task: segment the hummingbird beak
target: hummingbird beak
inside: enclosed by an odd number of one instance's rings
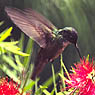
[[[76,42],[75,47],[79,55],[80,59],[82,59],[82,57],[80,53],[79,47],[78,46]]]

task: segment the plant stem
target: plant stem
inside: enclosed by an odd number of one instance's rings
[[[52,68],[53,80],[55,93],[57,95],[57,92],[55,79],[55,74],[53,65],[52,63]]]

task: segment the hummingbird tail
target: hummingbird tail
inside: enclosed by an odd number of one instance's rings
[[[34,66],[34,68],[31,78],[33,80],[35,80],[39,75],[42,71],[44,67],[47,62],[41,62],[36,66]]]

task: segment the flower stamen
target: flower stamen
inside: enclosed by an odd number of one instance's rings
[[[91,79],[94,84],[95,82],[95,71],[94,68],[90,74],[88,74],[87,78]]]

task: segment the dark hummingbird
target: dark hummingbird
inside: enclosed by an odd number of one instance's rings
[[[36,42],[39,44],[40,48],[39,52],[38,53],[35,61],[34,68],[31,78],[31,79],[35,80],[35,79],[40,73],[43,69],[46,63],[51,62],[60,55],[69,44],[74,44],[79,54],[79,55],[81,59],[81,56],[77,45],[77,41],[78,37],[77,32],[74,28],[70,27],[66,27],[62,29],[58,29],[48,20],[43,16],[37,12],[29,8],[30,9],[19,10],[21,9],[11,8],[6,8],[6,11],[8,15],[11,19],[25,34],[31,38]]]

